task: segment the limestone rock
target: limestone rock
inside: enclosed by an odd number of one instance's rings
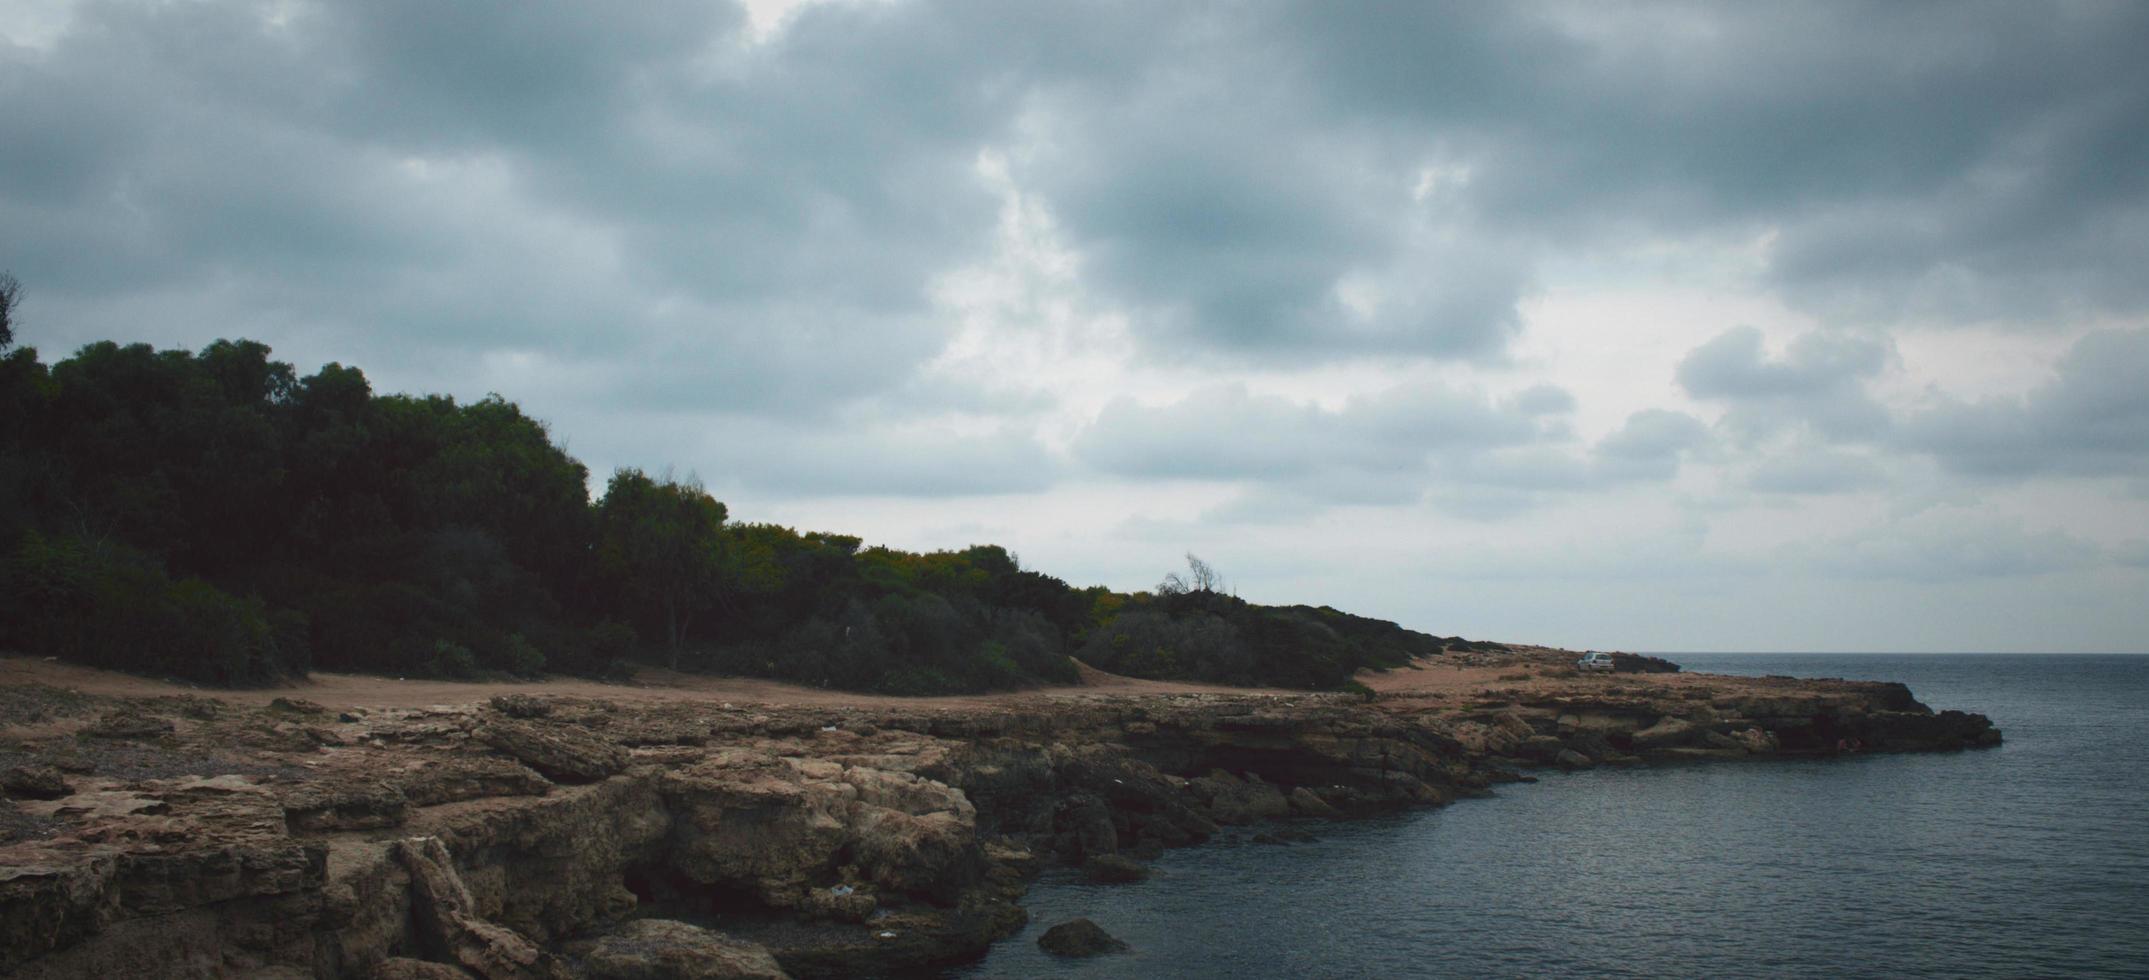
[[[1660,748],[1691,743],[1697,735],[1697,726],[1689,721],[1667,714],[1653,725],[1635,732],[1632,737],[1634,746],[1638,749]]]
[[[682,922],[658,919],[644,919],[630,922],[600,940],[582,962],[589,980],[788,980],[788,976],[767,949]]]
[[[918,895],[944,903],[955,902],[963,890],[983,876],[983,859],[973,828],[951,813],[933,813],[920,816],[859,804],[851,819],[851,847],[860,868],[884,889]]]
[[[471,980],[472,975],[461,968],[447,964],[402,957],[392,957],[379,962],[367,976],[369,980]]]
[[[4,774],[0,774],[0,787],[8,796],[20,799],[41,800],[55,800],[69,795],[73,790],[55,767],[48,765],[23,765],[10,768]]]
[[[487,722],[476,734],[481,741],[553,780],[564,783],[586,783],[601,780],[624,768],[628,756],[619,746],[576,726],[545,724],[499,718]]]
[[[95,723],[85,728],[82,733],[91,737],[107,739],[152,739],[173,733],[176,726],[168,719],[134,712],[116,711],[107,714]]]
[[[397,788],[413,806],[431,806],[464,800],[494,797],[543,796],[555,786],[534,770],[514,760],[488,755],[466,753],[425,759],[386,776],[384,780]]]
[[[315,702],[299,698],[279,697],[272,700],[269,704],[269,709],[304,715],[324,715],[328,712],[325,707]]]
[[[531,719],[551,715],[553,707],[550,701],[530,695],[517,693],[494,696],[489,702],[492,707],[511,718],[522,719]]]
[[[485,980],[566,980],[571,975],[557,959],[517,932],[478,917],[475,903],[439,839],[430,837],[396,842],[394,854],[411,879],[411,911],[413,931],[432,956],[454,963]]]
[[[1067,957],[1087,957],[1127,950],[1126,944],[1110,935],[1088,918],[1076,918],[1051,927],[1037,939],[1038,946],[1053,955]]]
[[[1287,816],[1290,811],[1289,802],[1278,788],[1251,774],[1245,780],[1222,770],[1214,770],[1209,775],[1190,781],[1196,794],[1206,799],[1211,814],[1218,823],[1239,824]]]
[[[1755,754],[1767,754],[1775,752],[1780,745],[1776,736],[1767,730],[1756,727],[1733,732],[1730,737],[1736,741],[1745,751]]]
[[[288,823],[292,830],[316,832],[387,828],[401,825],[407,817],[408,802],[404,795],[392,786],[371,780],[347,783],[310,783],[299,786],[285,795],[282,801]]]
[[[1301,786],[1293,788],[1287,798],[1291,808],[1297,814],[1314,817],[1332,818],[1342,815],[1339,810],[1308,788]]]

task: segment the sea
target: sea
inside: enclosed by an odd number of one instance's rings
[[[2005,732],[2003,747],[1955,753],[1693,764],[1556,773],[1449,806],[1363,821],[1303,825],[1316,839],[1288,845],[1254,843],[1248,830],[1164,855],[1146,883],[1098,887],[1060,872],[1041,878],[1025,900],[1032,924],[949,977],[2149,977],[2149,656],[1958,654],[1673,654],[1689,671],[1904,681],[1927,705],[1985,713]],[[1057,960],[1034,945],[1044,928],[1082,915],[1131,946],[1131,951],[1085,960]]]

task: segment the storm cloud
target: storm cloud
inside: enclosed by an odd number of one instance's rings
[[[2149,5],[2121,2],[1824,2],[1789,5],[1518,3],[1009,4],[977,0],[668,1],[621,8],[321,0],[55,1],[0,11],[0,264],[27,286],[17,337],[53,358],[104,337],[194,347],[223,336],[257,337],[300,365],[359,363],[383,390],[498,391],[532,409],[592,465],[693,470],[749,520],[760,512],[915,547],[941,547],[939,500],[1033,558],[1139,585],[1157,571],[1113,564],[1132,548],[1240,547],[1239,568],[1273,571],[1324,549],[1396,553],[1317,585],[1422,627],[1606,645],[1581,619],[1493,619],[1407,588],[1406,540],[1471,545],[1443,574],[1507,574],[1501,548],[1538,549],[1538,567],[1587,568],[1605,590],[1625,576],[1616,558],[1560,559],[1615,525],[1653,568],[1760,569],[1789,554],[1813,575],[1903,581],[2085,575],[2075,647],[2149,646],[2141,621],[2097,605],[2149,583],[2096,541],[2141,541],[2149,509],[2149,58]],[[1690,646],[1749,642],[1667,626],[1628,641]],[[1937,506],[1964,510],[1954,529],[1881,534]],[[1309,584],[1277,571],[1237,576],[1250,592]],[[1192,542],[1142,542],[1112,529],[1179,528]],[[1786,591],[1754,583],[1742,601],[1758,609]]]

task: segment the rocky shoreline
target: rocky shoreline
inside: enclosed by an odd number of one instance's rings
[[[1017,901],[1043,865],[1076,865],[1100,880],[1139,879],[1144,858],[1210,838],[1222,826],[1291,818],[1342,818],[1482,794],[1535,768],[1972,748],[2000,742],[1984,716],[1926,709],[1900,684],[1648,673],[1578,676],[1563,651],[1521,651],[1500,657],[1451,654],[1424,663],[1425,685],[1405,678],[1373,695],[1049,692],[981,704],[790,705],[686,700],[663,703],[509,693],[476,703],[370,709],[281,699],[262,707],[197,695],[115,698],[26,684],[0,689],[0,765],[9,799],[0,813],[0,973],[24,976],[496,977],[855,976],[902,974],[974,958],[1027,921]]]

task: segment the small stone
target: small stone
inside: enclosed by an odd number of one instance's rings
[[[1110,935],[1088,918],[1077,918],[1051,927],[1036,941],[1040,948],[1053,955],[1067,957],[1086,957],[1127,950],[1126,944]]]

